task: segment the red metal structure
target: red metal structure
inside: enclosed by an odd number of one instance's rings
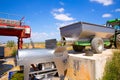
[[[0,35],[7,36],[14,36],[18,37],[18,49],[22,49],[23,39],[24,38],[29,38],[31,35],[31,30],[30,26],[26,25],[23,25],[21,21],[15,20],[6,19],[0,18]]]

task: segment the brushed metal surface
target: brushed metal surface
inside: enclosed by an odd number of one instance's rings
[[[24,59],[29,58],[29,59],[34,57],[35,58],[42,58],[48,56],[50,57],[51,55],[52,57],[55,50],[51,49],[24,49],[22,50],[18,50],[18,54],[19,58],[20,58]]]
[[[55,57],[54,52],[56,50],[52,49],[21,49],[23,50],[18,50],[17,61],[18,65],[23,65],[27,64],[25,65],[29,64],[29,65],[33,63],[39,63],[44,62],[48,62],[53,59],[50,59]]]
[[[62,27],[60,29],[60,33],[62,37],[75,38],[75,39],[88,38],[91,36],[94,36],[104,38],[109,38],[114,35],[115,30],[112,28],[110,28],[100,25],[93,24],[84,22],[80,22],[76,23]]]

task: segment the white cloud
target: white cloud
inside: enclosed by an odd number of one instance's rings
[[[32,32],[31,34],[31,38],[33,42],[39,42],[47,40],[47,39],[51,39],[56,38],[57,39],[59,35],[59,33],[57,32],[52,32],[48,33],[44,32]],[[30,42],[30,39],[24,39],[24,42]]]
[[[59,30],[59,28],[64,26],[72,24],[77,22],[79,21],[71,21],[69,22],[57,23],[56,22],[57,30]]]
[[[48,39],[53,39],[53,38],[57,39],[61,38],[59,36],[61,35],[59,33],[56,29],[56,32],[52,32],[48,33],[44,32],[32,32],[31,34],[31,38],[33,42],[43,42]],[[0,36],[0,41],[1,43],[5,43],[10,40],[13,40],[17,43],[18,38],[16,37],[2,36]],[[27,43],[25,42],[30,43],[30,38],[23,38],[23,42],[25,43]]]
[[[58,9],[53,9],[52,11],[52,15],[53,15],[55,19],[62,21],[71,21],[75,19],[69,16],[71,15],[67,13],[64,13],[64,8],[60,8]]]
[[[64,10],[64,8],[62,8],[58,9],[59,12],[63,12]]]
[[[107,6],[113,4],[113,0],[90,0],[90,1],[99,3],[105,5],[103,6]]]
[[[112,17],[112,15],[108,13],[102,15],[103,18],[107,18]]]
[[[75,19],[71,17],[67,14],[60,14],[54,13],[53,15],[55,19],[63,21],[70,21]]]
[[[32,40],[35,41],[43,41],[43,39],[46,39],[49,35],[47,33],[43,32],[42,33],[36,32],[32,32],[31,35]]]
[[[56,34],[51,32],[50,35],[52,36],[56,36],[54,35]]]
[[[120,12],[120,8],[116,9],[115,8],[115,12]]]
[[[32,32],[31,35],[31,36],[35,38],[39,38],[40,36],[40,38],[43,37],[48,37],[48,34],[44,32],[40,33],[36,32]],[[39,34],[39,37],[38,36]],[[37,36],[38,37],[36,37],[36,36]]]

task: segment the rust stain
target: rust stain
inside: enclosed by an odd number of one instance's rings
[[[88,70],[86,69],[88,68],[84,68],[86,67],[82,64],[80,67],[80,70],[74,70],[74,68],[70,67],[67,69],[66,76],[68,78],[71,80],[90,80],[90,75]]]
[[[68,77],[70,79],[75,80],[74,71],[74,69],[72,68],[68,68],[67,70],[66,77]]]
[[[85,67],[84,65],[81,65],[80,70],[76,72],[76,80],[90,80],[90,77],[89,72]]]

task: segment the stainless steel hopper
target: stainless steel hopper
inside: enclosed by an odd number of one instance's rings
[[[115,30],[114,29],[109,27],[110,28],[100,25],[93,24],[84,22],[79,22],[77,23],[76,23],[62,27],[61,26],[60,31],[61,37],[72,38],[78,39],[85,38],[89,38],[90,36],[94,36],[104,38],[109,38],[114,35]]]

